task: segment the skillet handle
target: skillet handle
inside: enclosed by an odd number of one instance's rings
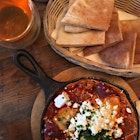
[[[40,84],[41,87],[45,92],[49,90],[50,86],[51,85],[55,83],[57,83],[55,84],[60,83],[50,78],[42,69],[36,61],[27,51],[23,50],[18,50],[14,53],[13,60],[13,61],[18,68],[19,68],[33,79]],[[32,68],[33,69],[29,68],[23,64],[23,58],[24,58],[29,62],[32,67]]]

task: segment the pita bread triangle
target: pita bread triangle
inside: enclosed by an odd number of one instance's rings
[[[77,26],[65,25],[65,30],[66,32],[75,33],[83,32],[89,30],[88,28],[78,27],[79,26],[75,27]],[[77,0],[69,0],[69,9],[70,7],[70,6]]]
[[[135,51],[134,64],[140,64],[140,19],[135,19],[133,20],[122,20],[121,22],[121,26],[124,28],[128,29],[128,28],[132,30],[133,31],[137,32],[136,46]]]
[[[86,28],[102,30],[108,30],[112,14],[114,6],[114,0],[76,0],[70,7],[64,18],[62,19],[62,23],[66,25],[78,26]]]
[[[122,39],[123,41],[123,39],[122,33],[121,26],[119,18],[118,11],[115,7],[112,14],[112,16],[109,29],[106,31],[105,43],[107,46],[111,46],[113,44],[120,42]]]
[[[55,39],[57,44],[60,45],[62,45],[64,47],[73,47],[73,46],[77,47],[81,47],[83,48],[84,46],[95,45],[104,44],[105,42],[105,31],[91,30],[81,33],[71,34],[73,33],[68,33],[64,31],[64,26],[61,22],[62,17],[64,16],[67,9],[64,9],[64,10],[59,16],[56,23],[56,27],[52,33],[51,35],[53,39]]]
[[[73,33],[77,33],[84,32],[89,30],[91,29],[80,27],[77,26],[76,28],[76,26],[66,25],[65,24],[65,28],[64,26],[66,32]]]
[[[103,45],[93,46],[89,46],[83,49],[85,50],[83,50],[84,56],[86,56],[91,55],[95,53],[97,53],[104,49],[106,49],[106,48],[115,44],[123,40],[121,28],[121,25],[120,24],[118,12],[116,8],[114,8],[111,21],[110,26],[108,30],[107,32],[106,30],[105,37],[105,44]]]
[[[74,33],[68,33],[64,31],[64,25],[61,24],[59,29],[58,31],[57,40],[56,38],[56,42],[58,45],[62,45],[64,46],[62,47],[67,46],[65,47],[70,46],[68,47],[73,46],[71,47],[76,46],[74,47],[78,46],[77,47],[83,46],[81,47],[86,46],[96,45],[105,44],[105,32],[103,31],[94,30],[90,30],[85,32],[73,34]]]
[[[133,68],[134,59],[135,49],[136,39],[137,33],[133,31],[126,29],[128,30],[123,30],[122,28],[123,36],[123,41],[122,41],[115,45],[107,48],[100,52],[99,53],[100,58],[109,65],[113,67],[126,69]]]

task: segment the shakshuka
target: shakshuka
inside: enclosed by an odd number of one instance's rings
[[[75,82],[70,83],[57,92],[49,104],[45,113],[44,119],[43,132],[43,136],[45,140],[133,140],[138,131],[138,127],[135,112],[133,108],[127,98],[125,92],[121,89],[117,87],[106,82],[96,80],[92,79],[82,79]]]

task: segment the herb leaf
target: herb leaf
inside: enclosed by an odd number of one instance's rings
[[[90,130],[82,131],[81,131],[79,140],[111,140],[111,137],[107,135],[106,136],[106,132],[108,132],[108,130],[106,130],[102,129],[102,131],[93,136],[92,134],[91,136],[91,131]]]

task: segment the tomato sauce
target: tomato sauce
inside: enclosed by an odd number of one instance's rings
[[[69,110],[72,107],[67,107],[66,103],[61,109],[56,107],[54,103],[54,99],[59,95],[64,92],[66,92],[70,98],[71,104],[76,103],[80,104],[84,101],[87,100],[91,101],[96,107],[95,98],[100,98],[102,101],[110,99],[109,100],[113,105],[118,104],[119,104],[119,111],[118,116],[122,116],[124,119],[124,123],[119,125],[123,132],[123,134],[120,139],[130,140],[134,139],[134,137],[138,131],[136,118],[135,113],[129,102],[126,97],[124,91],[114,86],[107,83],[98,81],[99,80],[87,79],[83,79],[85,80],[80,80],[69,84],[67,85],[56,93],[49,105],[46,111],[44,118],[44,125],[45,125],[43,129],[44,131],[44,136],[45,140],[53,140],[56,138],[59,140],[65,140],[67,137],[64,131],[60,130],[59,125],[59,121],[55,121],[55,116],[57,116],[57,119],[62,119],[62,122],[67,120],[66,115],[67,117],[71,117],[76,114],[77,109],[71,111],[73,112],[68,114]],[[69,123],[69,121],[67,121],[63,127],[68,127]],[[131,112],[127,113],[126,108],[130,108]],[[62,113],[59,113],[60,109]],[[116,138],[111,138],[114,139]]]

